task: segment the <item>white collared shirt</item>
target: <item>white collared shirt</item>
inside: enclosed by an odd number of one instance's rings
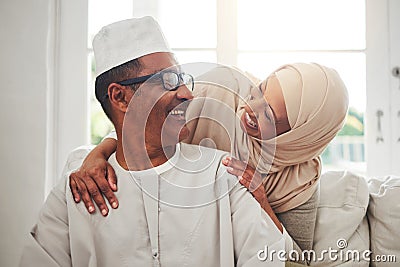
[[[115,266],[284,266],[284,262],[275,257],[272,262],[270,256],[265,262],[259,259],[259,250],[278,251],[285,251],[285,238],[245,187],[239,184],[237,178],[227,173],[225,168],[220,162],[227,154],[221,151],[187,144],[178,144],[175,155],[167,162],[154,168],[137,172],[124,170],[116,161],[115,154],[108,160],[115,170],[118,180],[118,191],[119,209],[109,209],[109,215],[105,218],[97,211],[93,216],[88,213],[83,203],[76,204],[69,189],[68,179],[64,179],[50,194],[32,231],[22,257],[21,266]]]

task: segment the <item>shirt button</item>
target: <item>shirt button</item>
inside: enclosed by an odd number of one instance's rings
[[[154,259],[158,258],[158,252],[157,251],[153,251],[153,257]]]
[[[161,207],[158,207],[158,212],[162,211],[161,210]]]

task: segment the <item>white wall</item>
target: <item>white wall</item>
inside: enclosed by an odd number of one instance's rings
[[[87,98],[86,79],[87,1],[81,0],[62,1],[58,0],[0,0],[0,78],[1,84],[0,105],[0,123],[2,130],[0,141],[0,170],[1,176],[0,203],[0,266],[17,266],[24,239],[35,221],[45,196],[45,182],[59,177],[62,165],[69,150],[87,142]],[[58,40],[63,41],[60,46]]]
[[[1,92],[0,103],[1,111],[0,124],[2,128],[0,159],[1,167],[0,211],[1,217],[0,224],[0,266],[16,266],[24,234],[29,230],[37,215],[40,205],[43,201],[44,191],[46,135],[46,50],[47,20],[47,1],[41,0],[30,1],[14,0],[1,0],[0,7],[0,33],[1,39],[0,60],[0,68]]]

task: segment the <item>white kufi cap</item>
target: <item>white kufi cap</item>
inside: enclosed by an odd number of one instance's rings
[[[132,60],[146,55],[158,52],[172,52],[164,36],[158,23],[151,17],[147,16],[140,18],[135,18],[121,21],[110,24],[102,28],[95,36],[93,40],[93,44],[96,66],[96,76],[97,76],[115,67]]]

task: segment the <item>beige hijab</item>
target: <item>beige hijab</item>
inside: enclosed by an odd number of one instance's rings
[[[265,181],[266,192],[273,202],[277,212],[288,210],[305,202],[315,192],[316,182],[320,178],[321,166],[320,156],[329,143],[343,126],[348,108],[348,97],[347,90],[343,82],[335,70],[316,64],[298,63],[284,66],[277,70],[275,74],[281,86],[285,101],[289,122],[291,127],[290,131],[275,138],[276,144],[275,157],[270,171]],[[291,188],[290,192],[285,192],[284,188]],[[275,188],[273,194],[270,188]]]
[[[191,130],[191,135],[187,142],[209,146],[214,146],[210,141],[203,142],[210,139],[215,143],[216,148],[231,152],[234,156],[242,160],[247,161],[257,168],[265,177],[263,182],[267,196],[273,209],[278,213],[290,210],[306,202],[315,191],[321,172],[321,164],[320,155],[344,124],[348,106],[348,96],[346,88],[341,79],[335,70],[316,64],[297,63],[283,66],[274,72],[280,83],[282,89],[291,130],[273,139],[261,141],[248,136],[240,127],[240,116],[243,112],[243,100],[255,86],[247,76],[237,70],[224,67],[220,67],[207,77],[207,81],[224,80],[217,87],[215,83],[206,82],[197,84],[195,94],[206,100],[192,103],[188,112],[188,118],[196,118],[189,123]],[[219,103],[207,99],[219,100]]]

